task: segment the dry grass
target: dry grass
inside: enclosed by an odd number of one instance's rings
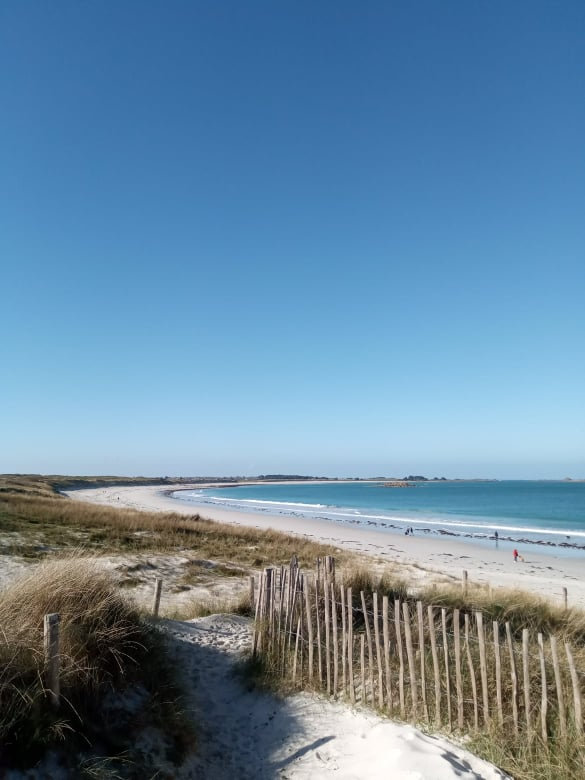
[[[210,558],[241,566],[257,568],[270,565],[287,563],[295,553],[303,566],[311,566],[318,555],[341,554],[332,547],[274,531],[260,531],[256,529],[222,524],[202,519],[199,515],[188,516],[171,513],[152,513],[94,505],[75,501],[55,493],[49,481],[40,479],[16,482],[12,478],[0,477],[0,526],[4,543],[0,549],[3,553],[38,559],[62,550],[83,548],[101,554],[119,552],[127,553],[188,551],[203,559]]]
[[[166,721],[177,729],[169,744],[172,751],[183,749],[179,739],[186,732],[174,702],[177,696],[161,640],[155,630],[144,622],[136,611],[121,595],[114,581],[96,563],[86,559],[52,561],[35,568],[34,573],[18,580],[0,593],[0,775],[4,766],[31,765],[48,748],[66,744],[69,750],[92,747],[108,756],[131,748],[132,737],[146,720],[156,724]],[[61,707],[57,710],[51,707],[44,685],[43,616],[54,611],[61,616]],[[131,689],[139,691],[144,701],[139,712],[127,713],[116,705],[112,694]]]
[[[164,618],[183,621],[206,616],[220,614],[236,614],[248,617],[253,617],[253,609],[248,591],[236,597],[226,598],[211,597],[207,599],[195,598],[190,599],[184,602],[179,606],[167,608],[163,613]]]
[[[577,608],[566,609],[543,598],[525,591],[500,588],[491,591],[481,586],[470,584],[467,593],[463,593],[461,585],[443,584],[431,584],[413,590],[398,568],[388,568],[378,577],[362,567],[344,570],[343,577],[345,587],[352,587],[355,607],[361,607],[359,593],[363,590],[367,596],[366,603],[371,604],[371,593],[377,591],[381,596],[387,595],[391,602],[398,598],[414,605],[419,599],[423,604],[446,608],[450,611],[456,608],[463,612],[471,613],[481,611],[486,622],[497,621],[502,625],[509,621],[515,639],[521,639],[522,630],[526,628],[534,635],[540,631],[545,635],[553,634],[580,647],[585,645],[585,612]]]

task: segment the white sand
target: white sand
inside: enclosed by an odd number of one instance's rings
[[[317,695],[297,694],[284,699],[246,689],[241,679],[234,675],[234,664],[250,643],[250,620],[230,615],[216,615],[187,622],[164,621],[165,628],[174,638],[177,666],[184,670],[186,688],[190,696],[193,715],[200,724],[200,750],[176,776],[180,778],[206,777],[215,780],[267,780],[274,778],[297,780],[334,777],[338,780],[376,780],[384,778],[395,780],[500,780],[505,777],[500,771],[443,738],[426,735],[410,726],[393,723],[370,712],[354,709]]]
[[[169,489],[158,486],[133,486],[76,490],[67,492],[73,498],[95,503],[153,511],[168,511],[191,515],[200,512],[211,519],[226,523],[246,525],[258,528],[273,528],[372,556],[381,561],[407,564],[413,584],[433,578],[441,577],[461,579],[463,569],[468,570],[470,581],[497,587],[518,588],[545,596],[561,603],[563,586],[568,588],[570,604],[585,607],[585,582],[583,578],[583,556],[571,557],[542,552],[531,546],[519,549],[525,560],[514,565],[510,549],[497,549],[441,537],[406,536],[358,526],[346,526],[331,521],[276,515],[247,513],[211,507],[201,508],[166,495]]]

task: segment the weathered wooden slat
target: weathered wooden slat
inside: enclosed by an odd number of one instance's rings
[[[474,727],[477,732],[479,728],[478,699],[477,692],[477,685],[472,655],[470,645],[470,636],[469,615],[466,613],[464,617],[465,621],[465,635],[466,655],[470,679],[472,688],[472,692],[474,711]]]
[[[393,709],[393,698],[391,678],[390,657],[389,622],[389,607],[388,596],[383,596],[382,605],[382,612],[384,651],[385,668],[386,690],[386,694],[387,710],[391,713]]]
[[[317,656],[318,670],[318,677],[320,686],[322,686],[323,680],[322,646],[321,643],[321,628],[320,605],[320,599],[319,595],[320,591],[320,581],[318,577],[315,582],[315,595],[316,617]]]
[[[510,663],[510,670],[512,685],[512,705],[514,729],[515,736],[519,734],[518,692],[518,679],[514,651],[514,646],[512,636],[510,623],[506,622],[505,626],[508,651]]]
[[[531,714],[530,691],[530,678],[529,655],[529,629],[523,629],[522,636],[522,651],[523,673],[524,702],[526,726],[527,732],[530,738],[532,732]]]
[[[308,644],[308,676],[310,682],[313,677],[314,658],[313,631],[310,598],[310,584],[308,579],[305,584],[304,596],[305,604],[305,611],[307,628]]]
[[[493,621],[493,638],[495,665],[496,683],[496,699],[499,725],[503,726],[504,722],[502,688],[501,665],[500,645],[499,636],[499,625],[498,621]]]
[[[365,635],[361,633],[360,638],[360,655],[361,677],[361,683],[362,687],[361,694],[361,700],[363,704],[367,703],[366,686],[365,656]]]
[[[373,652],[372,639],[369,619],[366,607],[365,599],[365,595],[363,591],[361,591],[361,598],[368,648],[368,675],[372,705],[375,700],[374,688],[373,665]]]
[[[566,711],[563,686],[559,662],[556,636],[550,636],[550,642],[552,659],[555,681],[557,695],[558,713],[560,734],[563,739],[567,737],[567,730]]]
[[[339,656],[338,635],[337,614],[337,610],[335,588],[335,584],[332,580],[330,587],[331,603],[332,642],[333,644],[333,693],[336,697],[338,691],[339,677]]]
[[[426,693],[426,674],[425,665],[426,657],[425,653],[424,630],[423,607],[422,601],[418,601],[417,604],[418,641],[418,646],[420,657],[421,694],[423,714],[426,721],[429,721],[429,716]]]
[[[483,615],[478,610],[475,614],[476,618],[478,641],[479,645],[480,665],[480,672],[482,689],[483,715],[484,724],[489,724],[489,696],[488,687],[487,664],[486,655],[485,636],[483,624]]]
[[[49,694],[50,702],[53,708],[57,709],[60,704],[60,616],[57,612],[44,615],[44,647],[46,674],[46,686]]]
[[[455,658],[455,671],[456,683],[457,705],[457,721],[459,730],[463,730],[464,724],[464,706],[462,678],[460,632],[460,609],[455,609],[453,615],[454,642]]]
[[[340,592],[342,624],[342,642],[341,653],[342,675],[342,682],[344,695],[348,694],[347,679],[347,623],[345,601],[345,590],[343,582],[339,585]]]
[[[444,659],[446,687],[447,709],[448,727],[452,730],[452,715],[451,692],[450,674],[449,651],[446,618],[446,608],[441,609],[442,628]]]
[[[154,618],[158,617],[161,597],[162,587],[163,578],[156,578],[155,583],[155,588],[153,602],[153,610],[152,610]]]
[[[373,592],[373,611],[374,633],[376,656],[378,675],[378,705],[382,710],[384,706],[384,692],[381,650],[379,624],[378,601],[378,596],[377,592]]]
[[[326,676],[327,694],[331,695],[331,658],[330,635],[330,596],[329,582],[327,578],[327,573],[326,571],[323,584],[324,605],[325,625],[325,652]]]
[[[404,627],[408,662],[411,694],[412,706],[412,718],[415,722],[418,718],[418,697],[416,668],[413,648],[409,607],[407,602],[403,602]]]
[[[404,720],[405,714],[405,703],[404,680],[404,655],[402,643],[400,622],[401,618],[400,613],[400,600],[396,599],[394,605],[394,616],[396,639],[396,643],[399,659],[399,689],[400,711],[401,716]]]
[[[537,637],[539,653],[541,680],[541,735],[544,743],[546,744],[548,740],[547,723],[548,700],[547,691],[547,682],[543,635],[539,632]]]
[[[565,642],[565,649],[570,672],[573,690],[574,706],[574,719],[575,729],[578,734],[582,734],[583,730],[582,709],[581,696],[579,684],[573,656],[571,648],[568,642]]]
[[[437,725],[441,725],[441,690],[440,669],[437,648],[434,609],[431,605],[427,607],[428,617],[429,633],[431,645],[431,650],[433,662],[433,666],[435,690],[435,707],[434,720]]]
[[[349,683],[350,701],[354,704],[356,699],[355,694],[354,669],[353,660],[353,611],[352,590],[349,586],[347,590],[347,612],[348,650],[348,667]]]

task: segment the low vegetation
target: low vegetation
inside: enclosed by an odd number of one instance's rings
[[[187,550],[201,559],[211,559],[254,568],[287,563],[295,553],[303,566],[311,566],[317,556],[340,553],[331,547],[271,530],[265,531],[239,526],[230,526],[202,519],[197,513],[191,516],[172,513],[145,512],[77,502],[58,493],[53,478],[19,477],[0,477],[0,554],[17,555],[30,560],[41,559],[60,551],[83,548],[96,554],[119,553],[167,553]]]
[[[33,766],[49,750],[55,751],[57,763],[76,777],[105,762],[109,766],[110,776],[139,777],[145,773],[144,756],[135,749],[135,740],[146,725],[160,730],[168,760],[177,762],[194,741],[191,728],[181,712],[180,697],[161,637],[122,596],[115,582],[97,563],[86,558],[46,562],[0,592],[0,775],[6,768]],[[51,613],[60,614],[61,695],[59,708],[54,707],[47,692],[43,631],[44,616]]]
[[[470,583],[466,594],[461,585],[431,584],[413,589],[402,576],[399,567],[387,568],[379,577],[363,567],[349,568],[344,573],[344,585],[352,588],[355,605],[360,606],[360,590],[367,594],[367,600],[371,605],[371,593],[377,591],[380,596],[387,595],[392,603],[397,598],[415,605],[419,600],[427,605],[470,613],[481,611],[487,624],[497,620],[502,626],[509,621],[515,638],[520,640],[523,628],[534,634],[541,632],[545,635],[555,634],[559,638],[573,642],[578,647],[585,646],[585,612],[577,608],[566,609],[545,599],[525,591],[500,588],[492,590]]]

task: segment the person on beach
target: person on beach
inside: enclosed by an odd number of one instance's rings
[[[516,548],[513,550],[513,554],[514,562],[517,562],[519,555],[519,554]]]
[[[496,543],[497,544],[499,537],[498,531],[496,530],[494,534],[494,536]]]

